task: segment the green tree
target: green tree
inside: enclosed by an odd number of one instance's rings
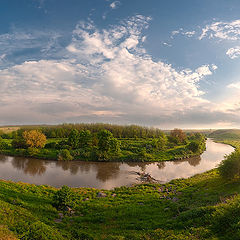
[[[68,140],[68,145],[71,146],[72,149],[77,149],[79,146],[79,133],[77,129],[72,129],[69,135]]]
[[[88,130],[82,130],[81,132],[80,130],[79,137],[79,147],[85,149],[89,149],[91,147],[92,141],[92,136],[90,131]]]
[[[62,188],[56,192],[55,193],[53,197],[54,202],[54,206],[61,210],[65,210],[68,207],[74,208],[76,200],[76,195],[75,193],[70,187],[66,186],[62,186]]]
[[[111,141],[113,138],[113,136],[111,132],[107,130],[103,130],[99,131],[97,135],[98,141],[98,149],[102,152],[108,152],[110,149],[111,145]]]
[[[0,150],[8,149],[9,147],[7,143],[0,137]]]
[[[193,142],[190,142],[187,146],[188,149],[194,153],[198,152],[200,149],[200,143],[195,141],[191,141]]]
[[[115,138],[113,136],[111,132],[107,130],[100,130],[97,135],[98,144],[97,149],[97,156],[98,160],[107,160],[112,157],[116,157],[120,152],[120,148],[118,140]]]
[[[59,161],[69,161],[73,160],[73,158],[71,154],[68,149],[63,149],[59,151],[58,158]]]
[[[218,168],[220,174],[223,178],[228,179],[232,179],[235,177],[239,177],[240,175],[240,150],[237,150],[227,156],[225,156],[225,158],[220,164]]]

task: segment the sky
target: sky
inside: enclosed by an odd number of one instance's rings
[[[77,123],[84,122],[102,122],[118,124],[134,124],[158,127],[163,129],[180,128],[240,128],[240,1],[234,0],[117,0],[0,0],[0,125]]]

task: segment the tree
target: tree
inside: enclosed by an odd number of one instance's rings
[[[0,136],[0,150],[8,149],[9,147],[7,143],[3,141],[3,140]]]
[[[183,143],[185,141],[186,137],[186,135],[183,131],[183,130],[176,128],[175,129],[171,131],[170,136],[171,138],[176,139],[177,142]]]
[[[161,134],[158,138],[154,138],[152,141],[152,143],[153,147],[157,149],[158,150],[163,150],[165,148],[168,141],[168,140],[165,134],[163,132],[162,135]]]
[[[43,148],[45,146],[46,142],[46,137],[41,131],[37,130],[32,130],[28,131],[24,131],[23,133],[23,137],[25,141],[28,146],[28,147],[35,148]]]
[[[71,148],[73,149],[77,149],[79,146],[79,133],[77,129],[72,129],[70,133],[68,138],[68,142],[69,146],[73,147]]]
[[[221,176],[226,179],[232,179],[235,177],[239,177],[240,175],[240,150],[239,150],[234,151],[234,152],[227,156],[225,156],[225,158],[220,164],[218,168],[218,170]]]
[[[63,149],[59,151],[58,158],[59,161],[69,161],[73,160],[73,158],[71,154],[68,149]]]
[[[120,152],[119,141],[115,138],[113,136],[111,132],[107,130],[100,130],[97,135],[98,144],[97,149],[98,150],[97,154],[97,158],[100,160],[106,160],[110,158],[111,157],[116,157]]]
[[[99,131],[97,135],[98,141],[98,149],[103,152],[108,152],[110,149],[111,145],[111,141],[113,137],[112,133],[110,131],[106,130],[103,130]]]
[[[92,140],[91,132],[88,130],[82,130],[81,132],[80,130],[79,137],[79,147],[85,149],[86,149],[90,148]]]
[[[200,149],[200,143],[195,141],[191,141],[193,142],[190,142],[187,146],[188,149],[194,153],[198,152]]]
[[[55,192],[54,197],[53,195],[54,204],[58,209],[63,210],[67,209],[67,208],[71,207],[71,208],[75,206],[76,199],[76,195],[75,193],[70,187],[66,186],[62,186],[62,188]]]

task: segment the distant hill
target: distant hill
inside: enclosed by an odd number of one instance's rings
[[[213,138],[219,140],[223,140],[227,139],[232,140],[236,140],[240,139],[240,129],[220,129],[222,130],[218,130],[214,131],[208,135],[208,137]]]

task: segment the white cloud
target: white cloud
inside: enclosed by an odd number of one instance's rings
[[[231,48],[227,50],[226,55],[227,55],[232,59],[234,59],[240,57],[240,46],[236,46],[236,47]]]
[[[213,65],[211,66],[213,71],[217,70],[218,68],[215,64],[211,64]]]
[[[171,38],[174,38],[175,35],[180,35],[178,34],[191,38],[189,37],[193,37],[196,33],[196,31],[185,31],[183,30],[185,29],[181,28],[178,30],[172,31],[171,36]]]
[[[120,5],[120,2],[119,1],[115,1],[110,4],[110,8],[115,9]]]
[[[170,47],[172,47],[172,45],[166,42],[161,43],[165,46]]]
[[[194,31],[186,31],[188,32],[183,32],[182,34],[188,37],[191,37],[197,33]]]
[[[239,40],[240,38],[240,21],[238,18],[238,20],[227,22],[221,21],[215,22],[211,24],[207,25],[202,29],[202,33],[200,37],[199,38],[200,40],[206,37],[210,38],[214,38],[222,40],[233,40],[231,41]]]
[[[31,116],[31,121],[54,122],[91,120],[99,121],[104,120],[122,122],[126,121],[139,123],[148,122],[148,124],[165,121],[173,116],[189,113],[197,108],[208,111],[212,108],[212,104],[203,98],[204,92],[199,89],[199,83],[205,76],[210,75],[217,67],[213,65],[203,65],[194,70],[187,69],[177,70],[170,65],[160,61],[154,61],[142,46],[144,29],[148,28],[151,18],[137,15],[107,29],[100,30],[95,27],[93,23],[79,23],[74,30],[71,42],[66,48],[67,52],[61,60],[50,60],[28,61],[17,65],[0,70],[1,100],[0,111],[4,117],[0,123],[14,118],[26,122],[27,116]]]

